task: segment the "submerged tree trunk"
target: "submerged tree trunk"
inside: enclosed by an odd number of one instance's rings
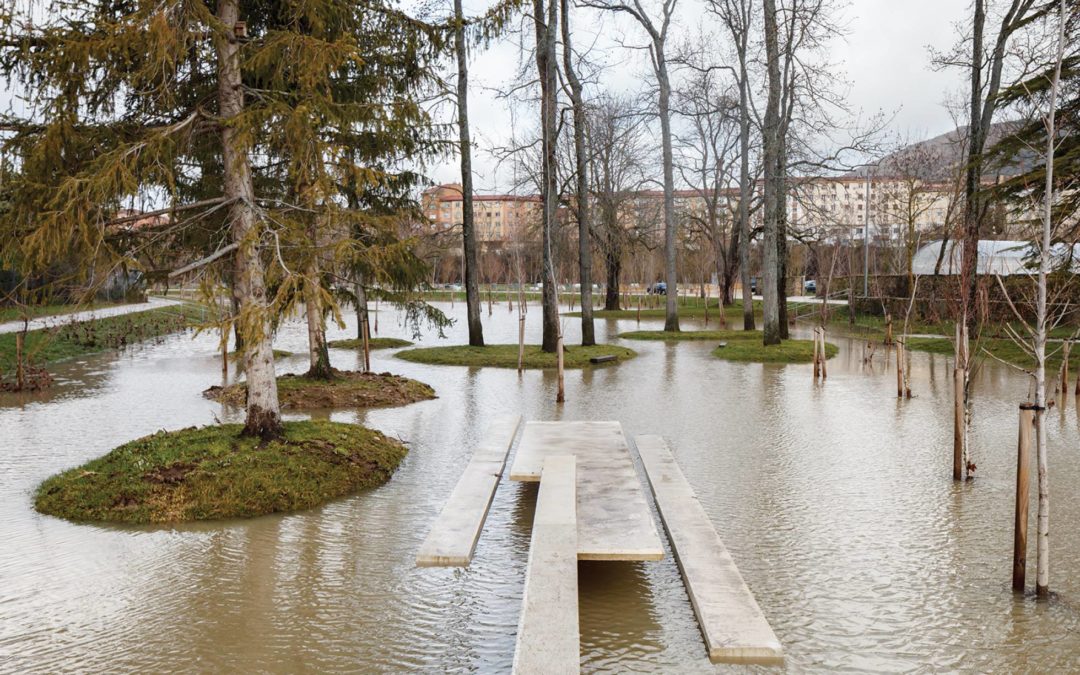
[[[454,0],[455,22],[455,47],[457,63],[457,103],[462,186],[462,219],[464,279],[467,307],[467,318],[470,346],[484,346],[479,293],[477,249],[475,228],[471,163],[471,147],[467,101],[468,85],[467,45],[465,35],[462,0]]]
[[[583,94],[583,87],[577,76],[573,63],[569,17],[569,0],[560,0],[563,20],[562,27],[564,58],[564,68],[569,88],[569,94],[572,102],[576,174],[576,195],[578,219],[579,269],[581,308],[582,346],[590,346],[595,344],[592,291],[591,213],[588,183],[588,158],[586,146],[586,113]]]
[[[555,33],[558,19],[556,0],[548,0],[546,6],[544,0],[534,0],[534,20],[536,36],[536,58],[541,88],[542,164],[542,286],[542,351],[549,353],[556,353],[559,330],[558,303],[553,248],[554,231],[557,223],[558,191],[556,170],[557,162],[556,151],[557,93]]]
[[[239,43],[232,37],[231,28],[240,20],[237,0],[219,0],[217,18],[230,32],[216,38],[218,78],[218,113],[221,119],[224,196],[229,203],[227,215],[232,241],[239,246],[234,257],[236,294],[240,307],[238,321],[246,344],[244,352],[247,383],[246,419],[243,433],[269,440],[280,436],[283,431],[274,368],[270,317],[266,299],[264,269],[259,253],[260,228],[253,208],[255,196],[249,161],[249,147],[244,137],[229,123],[244,110],[244,92],[240,66]]]

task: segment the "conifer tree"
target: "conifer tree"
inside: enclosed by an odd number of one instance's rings
[[[54,0],[33,14],[11,5],[0,17],[0,70],[27,105],[2,119],[5,152],[19,164],[19,179],[3,227],[26,230],[19,249],[28,269],[42,269],[62,255],[86,262],[107,256],[120,261],[130,255],[110,238],[121,208],[151,202],[170,215],[169,229],[200,228],[216,248],[206,261],[231,253],[238,313],[233,318],[243,336],[248,395],[245,433],[271,439],[282,431],[270,340],[274,318],[301,292],[314,306],[315,334],[331,301],[321,262],[333,259],[354,217],[341,195],[347,184],[368,192],[400,190],[416,178],[385,168],[428,147],[431,129],[416,97],[440,48],[439,33],[409,18],[381,0],[142,0],[85,2]],[[325,358],[325,337],[315,335],[313,367]]]

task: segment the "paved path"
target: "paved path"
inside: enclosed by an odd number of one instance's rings
[[[89,319],[110,317],[135,313],[171,306],[184,304],[180,301],[151,296],[146,303],[135,303],[88,310],[77,312],[39,317],[31,320],[28,327],[30,331],[52,327],[76,321],[84,321]],[[0,334],[22,331],[23,321],[11,321],[0,324]]]

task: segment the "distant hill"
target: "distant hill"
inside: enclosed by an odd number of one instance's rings
[[[887,155],[875,164],[847,173],[847,177],[864,177],[870,170],[876,175],[918,175],[925,180],[947,180],[955,174],[956,168],[963,160],[967,131],[967,126],[906,146]],[[997,175],[1012,176],[1029,169],[1032,163],[1029,157],[1016,157],[1002,166],[994,165],[987,167],[984,176],[991,178]],[[991,126],[988,136],[987,149],[991,148],[1019,125],[1017,121],[1003,121]]]

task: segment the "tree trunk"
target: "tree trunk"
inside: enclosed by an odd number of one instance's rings
[[[556,169],[557,165],[556,147],[557,93],[555,33],[558,19],[556,1],[534,0],[534,20],[536,35],[536,58],[541,88],[542,164],[542,260],[543,268],[542,351],[553,354],[557,348],[559,328],[557,289],[552,247],[555,228],[557,224],[558,190]]]
[[[653,55],[659,88],[659,112],[662,140],[664,195],[663,211],[665,234],[665,276],[666,286],[665,331],[676,332],[680,331],[677,304],[677,235],[674,204],[674,179],[672,137],[670,114],[670,84],[667,67],[664,42],[654,40],[654,51]]]
[[[232,37],[231,28],[240,18],[237,0],[219,0],[217,17],[228,32],[215,40],[218,62],[218,113],[222,121],[223,170],[224,196],[229,203],[228,216],[232,241],[238,245],[234,260],[236,293],[240,308],[238,320],[246,343],[244,353],[247,384],[246,416],[244,433],[268,440],[281,436],[283,430],[280,414],[272,350],[271,324],[266,299],[264,269],[259,253],[260,228],[253,207],[255,196],[249,161],[249,147],[243,134],[238,134],[231,123],[244,110],[244,93],[240,65],[239,43]]]
[[[317,225],[311,224],[308,233],[312,249],[311,255],[305,271],[304,288],[304,298],[309,344],[309,369],[305,376],[317,379],[330,379],[332,376],[326,339],[325,318],[322,301],[321,272],[318,257],[318,234]]]
[[[465,33],[462,0],[454,0],[455,24],[455,47],[458,73],[457,82],[457,98],[459,141],[462,181],[462,223],[464,279],[467,307],[467,318],[470,346],[484,346],[479,293],[477,247],[475,228],[471,163],[471,147],[467,101],[468,83],[467,48]]]
[[[573,110],[573,117],[576,175],[576,195],[578,219],[579,270],[582,334],[582,346],[595,345],[591,270],[592,266],[590,204],[588,184],[588,159],[586,145],[586,112],[583,97],[583,87],[577,76],[573,64],[569,18],[569,0],[561,0],[564,68],[569,87]]]
[[[606,281],[605,310],[616,311],[620,309],[620,285],[622,254],[620,233],[614,227],[608,227],[608,243],[605,257],[607,277]]]
[[[764,24],[768,80],[768,97],[763,127],[764,197],[763,207],[764,229],[762,262],[763,326],[764,330],[763,341],[765,345],[775,345],[781,342],[781,329],[779,308],[779,219],[778,200],[783,196],[776,194],[777,182],[774,175],[779,165],[779,125],[780,83],[779,57],[777,37],[776,0],[764,0]]]

